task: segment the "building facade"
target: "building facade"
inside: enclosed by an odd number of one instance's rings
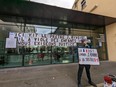
[[[72,9],[84,12],[96,14],[101,15],[112,17],[116,18],[116,9],[114,9],[115,7],[116,0],[75,0],[75,2],[72,8]],[[109,61],[116,61],[116,57],[115,59],[116,53],[115,55],[116,49],[116,23],[113,23],[113,24],[105,26],[106,35],[107,47],[108,51],[107,54],[108,52],[108,57]]]
[[[88,41],[90,46],[98,50],[99,58],[101,60],[108,60],[107,49],[107,44],[106,34],[108,29],[106,30],[105,26],[114,23],[116,20],[115,18],[107,17],[108,16],[97,15],[89,13],[61,8],[53,6],[51,6],[39,3],[29,2],[31,1],[15,2],[9,3],[9,2],[3,0],[1,1],[0,2],[0,52],[0,68],[16,67],[29,66],[39,65],[52,64],[71,63],[78,62],[78,47],[82,47],[81,42],[83,39]],[[83,11],[87,6],[85,0],[81,1],[82,6]],[[108,28],[109,28],[113,26],[108,26]],[[107,35],[111,35],[112,34],[107,34]],[[77,2],[75,5],[76,6]]]

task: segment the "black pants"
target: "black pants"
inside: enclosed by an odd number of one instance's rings
[[[81,84],[81,79],[84,67],[85,67],[87,77],[89,82],[91,82],[90,69],[90,65],[80,65],[79,63],[78,76],[78,84]]]

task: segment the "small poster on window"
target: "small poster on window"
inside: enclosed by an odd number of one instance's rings
[[[6,46],[4,47],[9,48],[16,48],[16,38],[6,38]]]

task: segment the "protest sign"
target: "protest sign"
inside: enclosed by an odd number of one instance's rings
[[[61,46],[59,47],[66,46],[76,46],[78,42],[79,44],[82,39],[87,39],[87,36],[79,36],[65,35],[50,34],[45,34],[31,33],[20,33],[10,32],[9,34],[9,38],[16,38],[17,40],[17,46]]]
[[[79,60],[79,64],[86,64],[95,65],[99,65],[99,60],[98,56],[97,49],[83,48],[78,48]]]

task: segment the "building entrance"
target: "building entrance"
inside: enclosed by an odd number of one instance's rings
[[[1,46],[0,63],[1,63],[0,66],[1,68],[8,67],[28,66],[38,65],[53,64],[71,63],[75,62],[76,64],[78,61],[78,59],[77,50],[80,45],[80,43],[79,41],[74,44],[76,45],[68,45],[72,43],[71,42],[66,44],[67,41],[65,39],[61,39],[63,40],[57,38],[53,40],[56,42],[55,45],[51,41],[47,41],[52,43],[47,44],[47,45],[39,43],[30,46],[31,43],[27,43],[24,41],[26,41],[25,39],[28,38],[27,40],[28,42],[29,41],[40,38],[40,36],[38,36],[38,38],[31,39],[35,36],[31,36],[31,35],[35,34],[36,35],[59,35],[59,37],[65,37],[65,38],[69,36],[71,37],[73,36],[76,38],[81,38],[80,41],[82,38],[86,38],[89,42],[89,44],[92,48],[96,48],[98,51],[99,56],[100,60],[107,60],[106,53],[106,43],[103,36],[105,35],[104,30],[104,28],[100,27],[101,28],[89,26],[89,28],[86,26],[81,27],[77,26],[76,28],[63,26],[54,26],[38,25],[26,24],[26,25],[19,23],[17,23],[17,26],[15,23],[7,22],[8,23],[1,21],[2,22],[0,26],[2,28],[1,32],[3,32],[1,36],[2,36],[0,40],[1,42]],[[16,47],[6,48],[7,38],[11,37],[11,41],[10,43],[12,46],[13,42],[13,33],[15,33],[14,38],[17,38]],[[62,42],[64,41],[65,42],[65,46],[64,44],[56,45],[59,41]],[[48,40],[50,40],[48,37],[50,36],[47,36]],[[6,31],[7,27],[9,30]],[[24,42],[26,43],[22,43],[21,43],[21,41]],[[99,35],[103,35],[102,37]],[[25,35],[29,35],[28,36],[25,36]],[[30,35],[29,39],[28,37]],[[17,37],[18,35],[18,39]],[[45,41],[45,38],[44,39]],[[51,44],[53,45],[50,45]]]

